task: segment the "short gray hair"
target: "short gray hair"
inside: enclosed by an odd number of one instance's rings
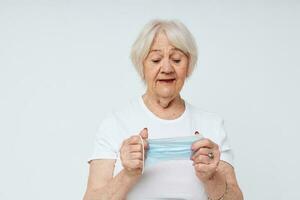
[[[140,76],[144,79],[143,68],[143,62],[149,53],[151,46],[156,35],[161,32],[165,33],[168,39],[173,46],[179,49],[188,56],[189,62],[187,77],[191,75],[196,65],[198,56],[197,50],[197,46],[193,36],[184,24],[177,20],[165,20],[155,19],[146,24],[140,33],[138,37],[132,46],[131,53],[131,58],[132,62]]]

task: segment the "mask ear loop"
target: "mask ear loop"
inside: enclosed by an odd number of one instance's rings
[[[144,160],[144,154],[145,154],[144,150],[145,152],[144,147],[144,142],[141,136],[139,135],[141,140],[142,148],[142,157],[143,161],[142,174],[144,173],[144,165],[145,161]]]

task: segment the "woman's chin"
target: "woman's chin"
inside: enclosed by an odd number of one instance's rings
[[[176,95],[174,91],[168,90],[161,90],[157,92],[157,95],[162,98],[174,98]]]

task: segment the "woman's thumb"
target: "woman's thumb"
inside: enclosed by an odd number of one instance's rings
[[[144,139],[148,139],[148,130],[149,129],[145,128],[140,132],[140,136]]]

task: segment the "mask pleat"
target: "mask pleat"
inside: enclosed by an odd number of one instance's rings
[[[147,167],[147,163],[152,165],[161,161],[170,160],[186,159],[190,159],[190,158],[192,154],[191,145],[196,141],[203,138],[199,135],[194,135],[196,136],[176,137],[172,138],[150,139],[148,140],[149,146],[148,153],[147,151],[146,165]]]

